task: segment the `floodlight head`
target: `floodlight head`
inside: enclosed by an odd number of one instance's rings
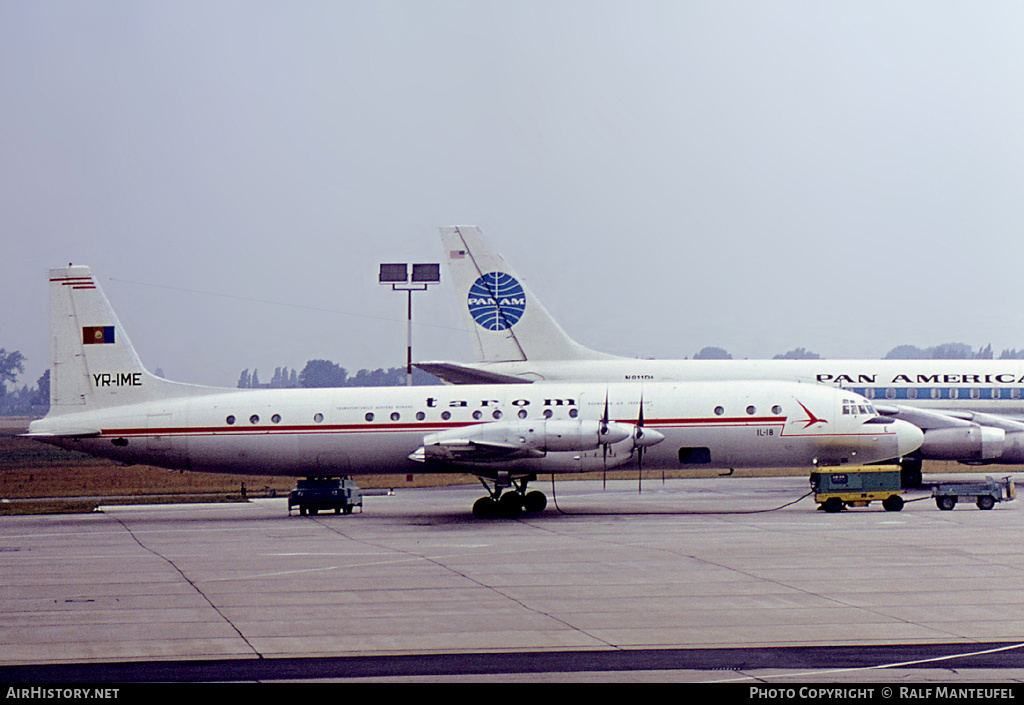
[[[384,284],[391,284],[404,283],[408,281],[408,265],[405,263],[380,264],[379,283]]]
[[[435,263],[412,264],[412,277],[411,281],[414,283],[423,283],[427,284],[440,282],[440,264]]]

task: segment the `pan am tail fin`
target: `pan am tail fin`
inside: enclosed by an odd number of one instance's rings
[[[486,242],[479,228],[472,226],[450,226],[440,228],[442,241],[459,304],[473,343],[475,359],[479,362],[501,362],[537,359],[575,360],[608,359],[617,357],[589,349],[577,343],[568,336],[510,266]]]

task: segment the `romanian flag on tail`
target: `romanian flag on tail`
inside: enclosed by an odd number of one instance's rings
[[[92,326],[88,327],[83,327],[83,344],[113,344],[115,341],[114,326]]]

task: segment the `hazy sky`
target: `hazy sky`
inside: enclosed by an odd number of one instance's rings
[[[951,341],[1024,349],[1024,3],[990,1],[464,0],[284,2],[0,0],[0,225],[3,229],[0,346],[28,357],[23,383],[33,384],[48,364],[46,269],[71,262],[91,265],[147,367],[180,381],[233,386],[245,367],[269,381],[275,366],[301,367],[311,358],[329,358],[351,370],[404,365],[405,298],[376,283],[380,261],[442,261],[439,225],[478,224],[572,336],[591,348],[647,357],[685,357],[711,344],[740,357],[768,357],[801,346],[827,357],[879,357],[902,342],[925,346]],[[469,360],[471,349],[448,284],[415,297],[417,359]]]

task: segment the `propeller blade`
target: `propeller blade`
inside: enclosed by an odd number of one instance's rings
[[[635,441],[640,440],[643,436],[644,417],[643,400],[643,392],[641,391],[636,434]],[[637,446],[638,472],[638,495],[642,493],[642,467],[644,446]]]
[[[608,393],[606,389],[606,396],[603,413],[602,420],[601,432],[602,436],[608,433],[609,425],[609,404]]]

